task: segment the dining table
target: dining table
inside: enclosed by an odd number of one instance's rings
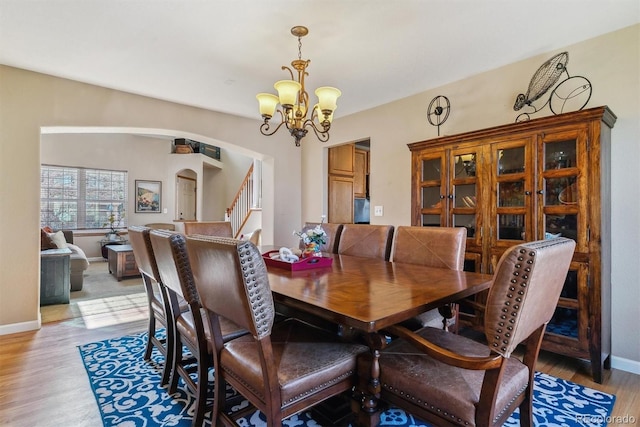
[[[372,364],[368,390],[360,390],[360,413],[358,417],[360,425],[377,425],[379,416],[378,399],[380,390],[378,357],[379,351],[385,347],[389,338],[384,332],[385,328],[402,322],[427,311],[471,296],[488,289],[493,276],[474,272],[461,271],[362,257],[323,253],[322,266],[300,270],[292,270],[290,266],[275,262],[266,262],[269,279],[274,301],[298,311],[312,315],[346,328],[361,332],[372,353]],[[267,258],[270,251],[279,248],[262,246],[263,257]]]

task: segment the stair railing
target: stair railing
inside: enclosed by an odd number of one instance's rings
[[[253,175],[254,167],[252,163],[230,207],[226,209],[226,219],[231,222],[234,238],[238,238],[240,232],[243,228],[249,217],[252,208],[255,207],[254,200],[254,193],[253,188],[254,184]]]

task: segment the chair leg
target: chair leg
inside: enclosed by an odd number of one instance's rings
[[[182,343],[179,334],[175,331],[173,342],[170,349],[167,350],[172,352],[172,361],[169,384],[168,389],[169,394],[172,394],[176,392],[179,379],[178,365],[182,363],[183,358],[182,349]]]
[[[201,427],[204,421],[204,415],[206,407],[206,402],[208,383],[208,372],[210,364],[208,356],[205,351],[204,355],[201,354],[197,363],[197,379],[195,395],[196,399],[195,406],[195,412],[192,427]]]
[[[533,427],[532,408],[532,389],[531,384],[525,392],[525,398],[523,402],[519,405],[520,413],[520,427]]]
[[[149,316],[148,331],[148,335],[145,349],[144,358],[145,362],[150,360],[153,346],[153,339],[155,336],[155,322],[156,324],[155,316],[150,306],[149,307]]]
[[[169,384],[172,370],[174,365],[174,359],[175,355],[173,350],[175,341],[173,329],[170,325],[165,326],[166,334],[166,339],[164,344],[165,354],[165,360],[163,368],[163,372],[161,382],[162,387]]]

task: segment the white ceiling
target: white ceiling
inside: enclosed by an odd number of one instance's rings
[[[111,88],[237,115],[258,119],[256,92],[274,92],[272,83],[289,75],[280,69],[298,56],[297,39],[290,34],[291,26],[302,25],[309,27],[309,35],[303,39],[302,58],[311,60],[307,85],[310,95],[317,86],[335,86],[343,91],[335,117],[355,113],[513,62],[556,49],[640,22],[640,0],[234,0],[0,0],[0,63]],[[531,76],[523,76],[523,85],[527,85]]]

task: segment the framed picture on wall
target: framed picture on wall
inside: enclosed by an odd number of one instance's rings
[[[161,181],[135,180],[135,213],[161,213],[161,203],[162,185]]]

